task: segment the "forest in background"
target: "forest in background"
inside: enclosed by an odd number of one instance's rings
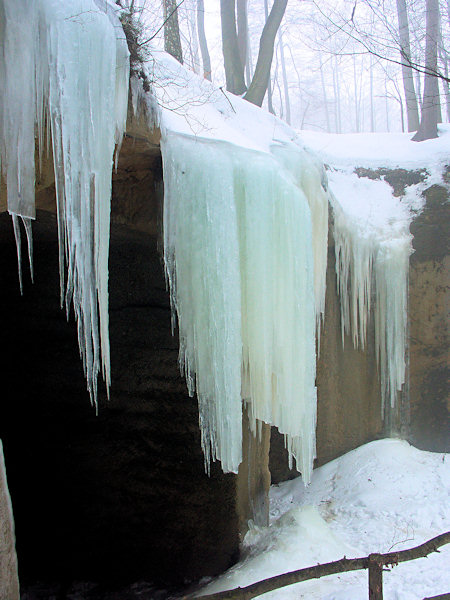
[[[450,121],[450,81],[449,77],[450,7],[448,0],[342,0],[337,4],[328,0],[324,2],[291,0],[179,0],[118,0],[118,4],[129,14],[139,34],[139,46],[143,60],[148,58],[150,45],[163,47],[187,67],[234,93],[245,94],[258,70],[258,59],[264,46],[273,41],[273,59],[269,64],[270,74],[264,99],[264,106],[296,128],[336,133],[388,131],[417,131],[420,121],[428,132],[424,137],[435,137],[436,123]],[[263,35],[271,26],[273,40]],[[268,23],[277,10],[278,22]]]

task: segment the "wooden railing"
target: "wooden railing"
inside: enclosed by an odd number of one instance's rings
[[[338,573],[359,570],[368,569],[369,600],[383,600],[382,579],[383,567],[395,566],[399,563],[413,560],[427,556],[433,552],[439,552],[438,548],[450,542],[450,531],[429,540],[421,545],[405,550],[383,554],[371,554],[367,557],[351,559],[343,558],[336,561],[318,565],[275,576],[250,585],[208,595],[198,596],[202,600],[249,600],[263,594],[285,586]],[[433,597],[439,599],[450,599],[450,594]]]

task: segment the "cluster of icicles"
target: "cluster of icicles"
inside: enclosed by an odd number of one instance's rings
[[[225,142],[201,140],[163,130],[162,147],[165,186],[164,205],[164,261],[171,292],[172,307],[178,318],[180,343],[180,365],[186,377],[190,394],[197,393],[205,463],[219,458],[225,471],[236,471],[242,458],[242,399],[247,402],[252,429],[256,434],[259,420],[275,425],[285,436],[287,448],[307,482],[310,478],[315,450],[316,396],[315,378],[316,364],[315,331],[322,317],[324,307],[328,218],[328,197],[321,184],[321,170],[307,153],[294,144],[275,144],[270,154],[239,148]]]
[[[129,69],[128,50],[122,29],[113,9],[105,0],[79,0],[72,2],[57,0],[0,0],[0,37],[3,41],[3,52],[0,56],[0,150],[1,164],[7,184],[7,206],[13,220],[19,259],[19,274],[21,280],[21,257],[20,220],[25,227],[32,271],[32,249],[31,222],[35,217],[35,130],[38,138],[39,160],[51,150],[54,158],[60,259],[61,303],[68,312],[72,303],[76,315],[79,345],[91,400],[96,403],[97,375],[101,369],[108,388],[110,381],[109,337],[108,328],[108,260],[112,158],[115,148],[120,142],[126,125]]]
[[[211,460],[220,459],[224,471],[236,472],[242,459],[242,403],[247,402],[251,426],[257,433],[259,421],[274,424],[285,437],[287,449],[307,482],[310,478],[315,450],[316,400],[316,344],[324,311],[328,221],[328,196],[322,184],[323,172],[310,155],[294,143],[274,143],[270,151],[260,152],[217,141],[187,136],[164,127],[164,113],[160,114],[164,171],[164,259],[173,312],[179,328],[181,366],[191,395],[197,392],[202,443],[207,468]],[[54,158],[60,256],[61,300],[68,312],[72,303],[78,324],[79,344],[92,401],[96,403],[97,374],[102,371],[108,388],[110,381],[108,318],[108,264],[111,174],[114,151],[120,144],[126,123],[129,67],[127,46],[113,7],[105,0],[0,0],[0,35],[4,41],[0,64],[0,115],[1,165],[7,182],[8,210],[12,215],[20,263],[20,220],[25,226],[32,265],[31,221],[34,217],[35,130],[40,156],[51,147]],[[357,244],[336,213],[336,245],[344,330],[353,334],[354,341],[364,345],[369,307],[372,267],[375,263],[377,295],[377,345],[380,356],[384,395],[392,399],[404,376],[404,318],[387,319],[388,298],[402,315],[406,304],[404,282],[392,272],[407,255],[399,247],[376,255]]]
[[[381,380],[381,410],[383,419],[396,406],[397,394],[401,391],[406,379],[406,365],[405,360],[406,348],[409,257],[412,251],[411,238],[408,227],[394,235],[379,237],[368,234],[362,235],[349,216],[335,200],[333,206],[337,280],[340,298],[342,342],[344,346],[345,334],[351,336],[354,346],[364,349],[367,337],[368,324],[372,307],[374,311],[375,348]]]

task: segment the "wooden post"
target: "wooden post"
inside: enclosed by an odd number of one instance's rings
[[[383,600],[382,580],[382,576],[383,562],[382,555],[378,554],[370,554],[368,557],[368,570],[369,592],[369,600]]]

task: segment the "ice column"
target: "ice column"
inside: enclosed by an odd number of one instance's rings
[[[237,472],[242,456],[241,366],[242,360],[240,263],[236,208],[234,200],[234,163],[232,153],[225,151],[219,143],[207,143],[184,136],[165,132],[161,142],[164,176],[164,262],[169,283],[173,317],[178,316],[180,346],[179,351],[180,366],[186,377],[190,396],[197,392],[202,445],[207,470],[211,460],[220,459],[224,471]]]
[[[316,313],[316,322],[318,346],[320,342],[320,331],[325,311],[326,276],[327,268],[328,240],[328,198],[326,173],[324,167],[312,153],[293,144],[279,143],[272,146],[272,152],[290,173],[294,179],[295,184],[304,192],[311,211],[312,225],[312,238],[314,261],[314,290]]]
[[[29,219],[34,218],[34,174],[35,124],[38,132],[39,153],[43,152],[44,132],[51,138],[55,171],[60,261],[61,291],[68,312],[72,302],[77,321],[79,345],[91,399],[96,404],[97,373],[102,370],[108,388],[110,381],[108,319],[108,254],[112,158],[116,144],[120,143],[126,122],[129,66],[127,44],[120,25],[109,3],[89,0],[66,2],[55,0],[0,0],[0,6],[4,12],[3,27],[5,34],[0,68],[5,75],[5,85],[2,92],[2,165],[8,187],[8,210],[13,216],[19,252],[20,238],[17,219],[19,215],[26,225],[27,235],[31,240]],[[67,262],[67,278],[64,292],[64,262]]]
[[[255,430],[259,420],[276,426],[284,435],[290,458],[294,457],[305,481],[309,482],[315,451],[315,432],[316,420],[314,262],[313,257],[311,212],[305,194],[295,183],[290,174],[268,155],[254,153],[251,158],[242,157],[236,171],[236,201],[238,206],[241,258],[243,366],[242,396],[249,402],[249,418]]]
[[[315,311],[311,211],[305,195],[288,170],[270,154],[236,147],[224,142],[208,141],[167,131],[163,129],[162,149],[165,190],[164,205],[164,260],[171,293],[172,307],[178,318],[180,341],[180,365],[186,376],[190,393],[197,391],[205,462],[218,457],[225,471],[237,471],[241,457],[242,434],[241,429],[242,399],[248,402],[251,426],[257,431],[259,420],[275,425],[285,436],[290,455],[295,458],[305,480],[309,482],[315,450],[316,396],[315,379]],[[294,157],[301,161],[301,152]]]

